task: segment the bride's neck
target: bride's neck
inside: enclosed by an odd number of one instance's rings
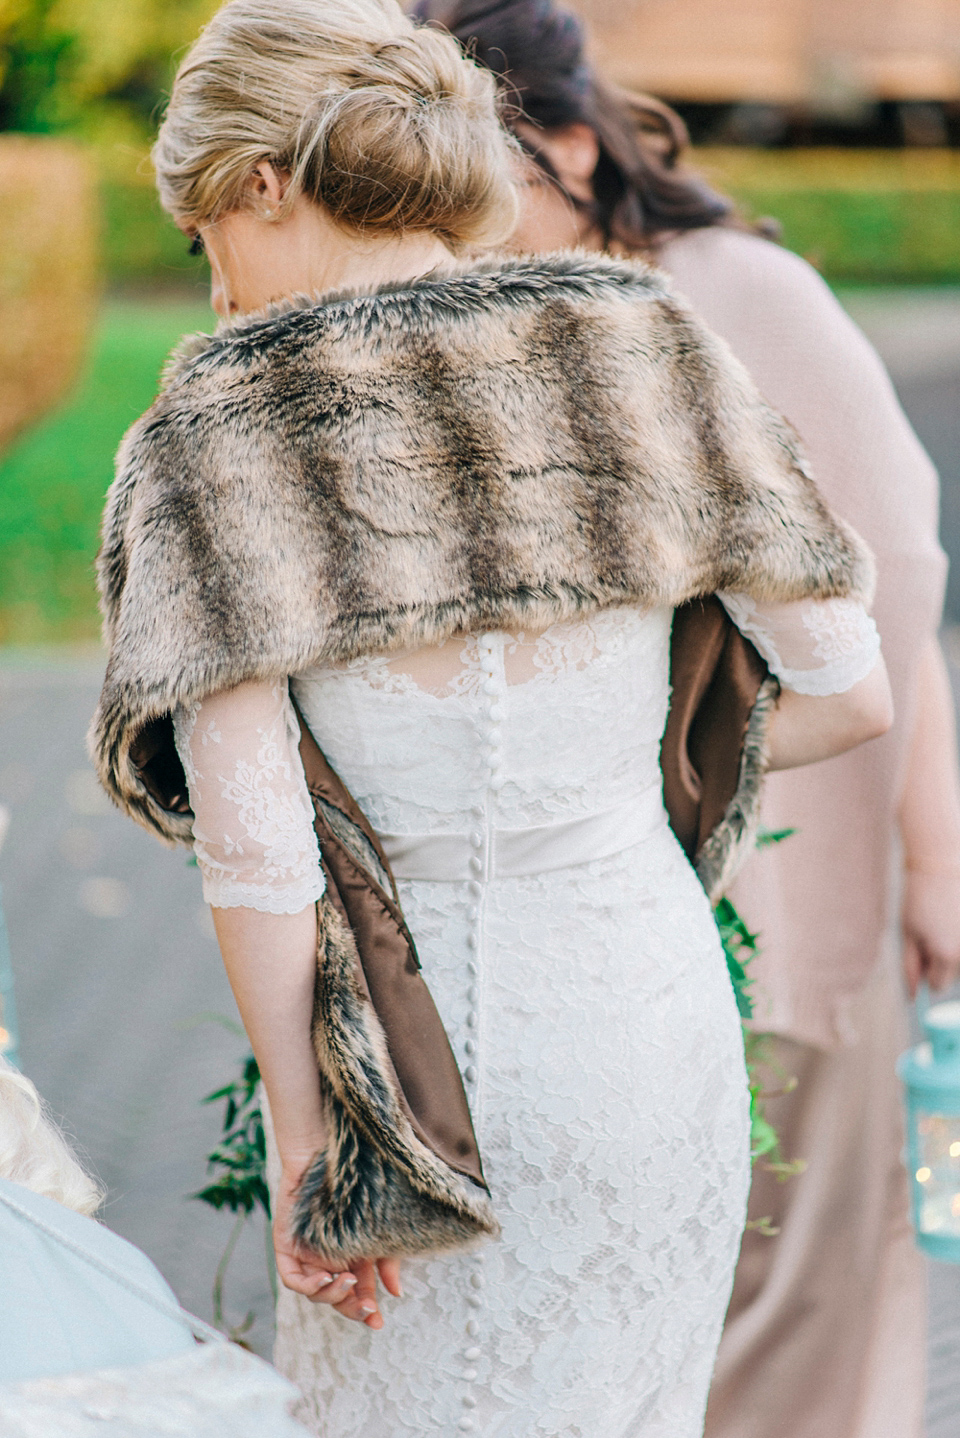
[[[319,294],[344,289],[366,289],[388,284],[414,280],[434,270],[450,267],[452,260],[451,252],[444,243],[431,233],[413,233],[407,235],[391,236],[379,241],[360,237],[345,245],[338,254],[328,249],[319,259],[315,281],[310,292]]]
[[[433,270],[451,267],[453,259],[450,249],[433,231],[359,233],[339,225],[324,209],[299,197],[281,219],[266,220],[261,214],[248,211],[234,212],[202,231],[213,273],[213,305],[220,315],[250,313],[272,302],[300,294],[320,298],[326,293],[347,289],[370,289],[381,285],[414,280]]]

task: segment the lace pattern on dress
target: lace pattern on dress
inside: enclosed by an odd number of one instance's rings
[[[404,1262],[404,1301],[390,1307],[385,1330],[374,1333],[282,1289],[275,1360],[305,1393],[302,1414],[315,1434],[339,1438],[701,1438],[710,1373],[729,1294],[749,1183],[748,1104],[739,1021],[708,900],[665,821],[647,839],[606,858],[579,857],[570,867],[515,877],[398,881],[402,908],[461,1070],[503,1236],[472,1251]],[[392,655],[386,664],[316,669],[291,681],[301,710],[334,767],[380,832],[467,835],[479,854],[492,832],[588,816],[660,781],[659,750],[667,708],[671,611],[606,610],[536,637],[491,633],[433,650],[430,676],[416,656]]]
[[[479,635],[459,635],[439,645],[393,655],[364,655],[337,667],[337,671],[359,679],[373,689],[396,695],[428,694],[436,698],[467,698],[479,695],[489,674],[484,667]],[[598,614],[593,622],[559,623],[536,635],[497,633],[497,640],[502,641],[504,682],[512,688],[542,678],[556,678],[603,658],[609,647],[597,637],[605,629]]]
[[[285,681],[246,683],[175,712],[175,736],[195,814],[194,845],[207,903],[220,908],[244,906],[271,913],[297,913],[319,898],[324,889],[312,811],[298,750],[299,731]]]
[[[870,673],[879,655],[880,641],[876,626],[859,601],[843,598],[785,603],[760,603],[748,595],[728,592],[718,595],[735,625],[755,646],[783,687],[801,694],[822,697],[846,692]]]

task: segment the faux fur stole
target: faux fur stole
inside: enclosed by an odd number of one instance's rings
[[[146,791],[129,749],[142,726],[205,695],[245,680],[297,673],[310,665],[427,643],[481,627],[534,630],[612,605],[669,606],[720,589],[744,591],[763,601],[870,594],[873,564],[861,541],[822,503],[789,425],[765,403],[729,351],[649,267],[580,254],[476,263],[401,287],[286,306],[189,342],[171,364],[161,396],[124,438],[105,513],[99,575],[110,664],[90,740],[102,782],[120,806],[170,840],[190,840],[192,815],[167,813]]]

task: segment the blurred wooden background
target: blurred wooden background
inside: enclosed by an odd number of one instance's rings
[[[866,100],[919,100],[949,102],[960,100],[960,0],[718,0],[568,0],[568,4],[592,24],[597,59],[618,82],[678,100],[714,103],[729,101],[812,105],[821,110],[850,108]]]

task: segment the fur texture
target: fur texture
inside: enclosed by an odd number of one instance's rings
[[[719,589],[744,590],[769,601],[870,593],[873,567],[861,543],[820,501],[789,426],[762,401],[743,369],[670,291],[655,271],[590,255],[479,264],[397,289],[283,307],[190,343],[169,369],[166,389],[124,440],[104,519],[99,575],[110,661],[91,739],[101,780],[119,805],[169,840],[190,842],[192,816],[167,812],[151,797],[130,758],[130,741],[147,721],[217,689],[359,654],[442,640],[460,629],[544,626],[613,604],[671,605]]]
[[[455,1172],[417,1138],[399,1102],[382,1029],[356,979],[358,960],[353,934],[326,896],[319,904],[321,942],[315,1000],[314,1041],[326,1093],[329,1140],[326,1149],[315,1157],[302,1183],[295,1222],[300,1236],[314,1249],[342,1266],[373,1252],[384,1256],[432,1251],[464,1245],[499,1231],[487,1191]]]
[[[169,716],[174,707],[249,679],[294,674],[310,665],[445,639],[460,629],[539,628],[614,604],[671,605],[725,588],[772,600],[869,594],[872,562],[857,538],[824,508],[787,425],[765,405],[738,364],[648,269],[581,255],[477,265],[398,289],[283,307],[190,343],[172,363],[163,394],[125,438],[105,515],[99,574],[110,661],[90,744],[102,781],[118,804],[169,841],[190,842],[192,819],[182,792],[167,806],[130,751],[147,725],[150,753],[170,747]],[[321,901],[314,1040],[327,1102],[330,1138],[304,1179],[296,1218],[301,1237],[333,1262],[461,1246],[497,1229],[488,1194],[420,1141],[404,1111],[381,1024],[360,984],[355,936],[328,897]],[[739,792],[698,857],[698,872],[712,897],[720,891],[755,825],[772,689],[767,685],[754,709],[741,762]]]

